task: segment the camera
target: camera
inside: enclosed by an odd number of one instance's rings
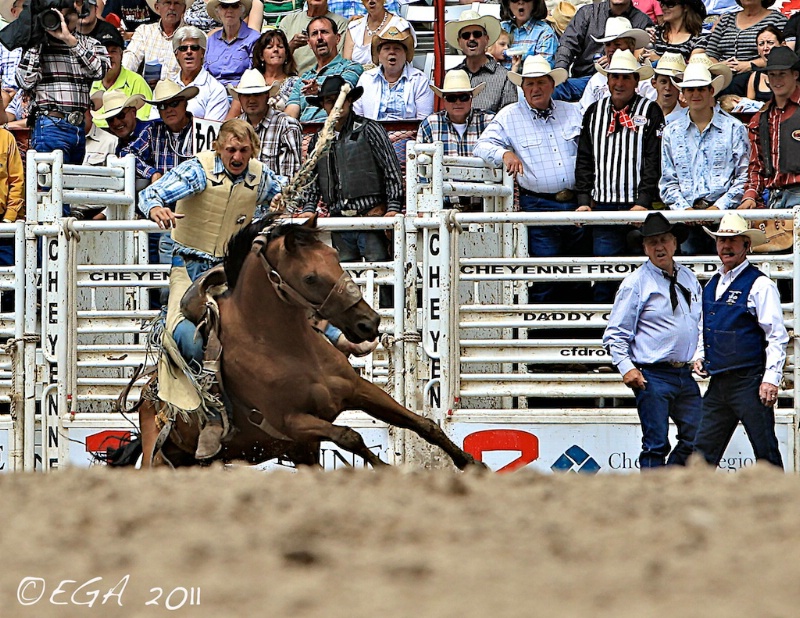
[[[44,30],[51,31],[55,31],[60,29],[61,25],[61,16],[58,11],[61,9],[74,7],[74,0],[34,0],[32,3],[33,12]]]
[[[49,9],[39,15],[40,22],[43,28],[48,31],[54,31],[60,29],[61,23],[61,19],[60,12],[56,9]]]

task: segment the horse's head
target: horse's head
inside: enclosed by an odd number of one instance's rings
[[[274,228],[263,251],[268,265],[272,269],[267,273],[278,294],[288,301],[315,311],[320,316],[342,330],[346,337],[355,344],[377,337],[380,317],[364,300],[358,287],[340,265],[337,251],[317,239],[316,216],[301,225],[285,224]]]

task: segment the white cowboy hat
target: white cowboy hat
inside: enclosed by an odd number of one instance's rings
[[[154,105],[178,98],[181,98],[188,101],[196,96],[199,92],[199,88],[195,86],[184,88],[170,80],[163,80],[158,82],[153,92],[153,98],[149,100],[145,99],[145,102]]]
[[[219,23],[222,23],[217,14],[217,10],[220,6],[220,4],[233,4],[240,3],[244,8],[244,17],[247,17],[252,7],[252,0],[206,0],[206,10],[210,18]]]
[[[714,63],[706,53],[702,52],[691,56],[686,66],[697,63],[706,66],[712,75],[720,75],[724,78],[721,90],[723,90],[729,86],[733,77],[731,69],[725,64],[720,62]]]
[[[562,68],[551,69],[549,62],[543,56],[539,54],[527,57],[524,62],[521,73],[508,72],[507,76],[509,80],[517,86],[521,86],[524,78],[528,78],[550,76],[554,81],[556,86],[562,83],[566,80],[568,75],[566,70]]]
[[[110,90],[102,94],[102,101],[103,105],[100,110],[90,112],[93,119],[98,120],[106,120],[115,116],[128,107],[134,107],[138,111],[144,104],[144,96],[141,94],[136,94],[129,96],[123,90]]]
[[[638,49],[645,47],[650,43],[650,36],[645,30],[633,28],[631,23],[626,17],[611,17],[607,19],[605,26],[605,35],[600,38],[592,36],[593,40],[598,43],[606,43],[621,38],[633,38],[635,41],[635,48]]]
[[[704,226],[703,228],[706,233],[715,238],[722,237],[746,236],[751,239],[751,247],[755,247],[763,244],[767,242],[767,236],[763,231],[750,228],[748,224],[739,214],[733,213],[727,213],[722,218],[717,231],[713,232]]]
[[[654,69],[654,73],[658,75],[663,75],[671,77],[675,77],[686,69],[686,64],[681,53],[665,52],[658,61]]]
[[[686,68],[682,75],[682,81],[678,82],[673,78],[672,80],[675,86],[681,89],[688,87],[693,87],[712,86],[715,96],[723,87],[724,78],[721,74],[714,77],[705,65],[697,63],[690,63]]]
[[[153,12],[157,13],[155,6],[157,2],[157,0],[146,0],[148,5]],[[186,4],[185,0],[184,0],[184,4]]]
[[[232,95],[234,99],[238,99],[239,94],[249,95],[264,94],[268,93],[270,97],[275,96],[280,89],[281,82],[274,82],[271,87],[267,85],[263,76],[257,69],[247,69],[243,74],[237,86],[228,86],[228,92]]]
[[[599,63],[595,63],[595,67],[597,71],[606,76],[610,73],[621,74],[628,74],[637,73],[640,81],[645,79],[649,79],[654,73],[652,66],[650,64],[640,65],[630,50],[617,49],[614,53],[607,67],[602,67]]]
[[[475,11],[470,10],[462,12],[458,20],[445,23],[445,33],[446,41],[455,49],[460,49],[459,44],[459,34],[462,29],[471,26],[477,25],[482,27],[486,31],[489,40],[488,45],[492,45],[498,38],[502,30],[499,20],[493,16],[489,15],[481,15]]]
[[[447,94],[458,93],[472,93],[474,97],[481,93],[487,84],[482,83],[472,88],[468,74],[463,70],[458,69],[447,72],[443,81],[442,88],[438,88],[434,85],[430,83],[430,87],[436,95],[442,97]]]

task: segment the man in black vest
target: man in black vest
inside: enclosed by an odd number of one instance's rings
[[[800,204],[800,142],[794,136],[800,129],[800,114],[796,113],[800,105],[800,69],[798,56],[787,47],[776,47],[767,57],[766,71],[773,97],[752,119],[748,127],[751,149],[751,155],[744,195],[740,209],[764,208],[763,195],[765,187],[770,191],[769,208],[790,208]]]
[[[694,447],[713,465],[718,465],[737,425],[741,421],[753,448],[756,458],[783,468],[782,458],[774,428],[774,408],[782,375],[788,338],[776,283],[747,261],[747,253],[753,247],[766,242],[766,235],[759,230],[749,228],[747,223],[739,214],[729,213],[722,218],[718,232],[706,231],[716,239],[716,249],[722,265],[703,291],[703,335],[705,358],[695,362],[695,370],[702,375],[710,374],[711,380],[703,401],[703,412]]]

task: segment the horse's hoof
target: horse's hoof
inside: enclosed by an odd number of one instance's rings
[[[222,426],[215,424],[207,424],[203,429],[199,436],[197,448],[195,454],[195,458],[201,460],[210,459],[219,453],[221,449],[221,438],[223,431]]]

